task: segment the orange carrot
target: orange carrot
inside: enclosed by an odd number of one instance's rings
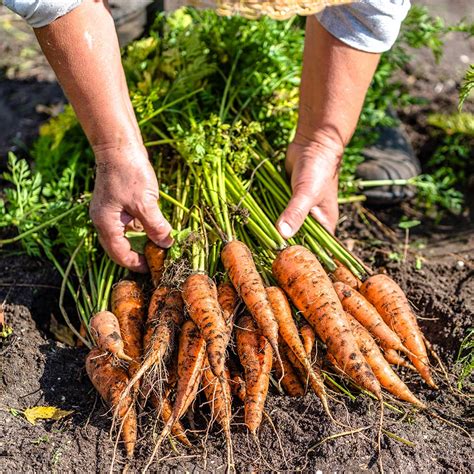
[[[148,370],[155,366],[160,370],[164,369],[167,358],[173,351],[175,336],[183,318],[183,304],[180,291],[166,287],[160,287],[155,290],[150,301],[148,311],[148,316],[143,341],[145,357],[142,364],[131,380],[131,385],[135,385],[143,376]]]
[[[111,297],[111,307],[112,311],[118,319],[124,344],[124,350],[133,360],[130,362],[128,371],[131,378],[133,377],[140,367],[143,349],[142,345],[144,317],[144,297],[141,288],[136,282],[127,280],[122,280],[113,287]]]
[[[279,358],[278,343],[278,325],[270,303],[261,277],[257,270],[251,253],[248,247],[242,242],[234,240],[225,245],[221,253],[221,259],[233,285],[244,302],[249,311],[255,320],[262,333],[269,341],[278,359]]]
[[[416,398],[406,385],[401,380],[391,368],[389,364],[383,356],[375,341],[367,330],[354,318],[350,315],[348,315],[349,322],[353,333],[361,351],[382,386],[387,390],[398,398],[413,404],[421,408],[427,408],[424,404]]]
[[[153,243],[150,239],[145,245],[144,252],[145,256],[151,275],[151,277],[154,288],[157,288],[160,284],[163,273],[164,268],[164,264],[166,257],[167,251]]]
[[[236,366],[232,359],[229,358],[228,363],[230,375],[231,376],[230,383],[232,395],[237,398],[241,401],[244,402],[246,394],[245,382],[239,370]]]
[[[392,365],[404,367],[414,372],[418,373],[415,367],[398,354],[397,352],[392,349],[388,349],[384,350],[384,356],[387,361]]]
[[[261,333],[251,316],[246,314],[240,318],[237,325],[236,334],[237,350],[240,360],[245,372],[246,397],[244,402],[245,414],[245,423],[252,434],[256,436],[256,432],[260,425],[263,417],[264,407],[269,385],[269,377],[272,365],[273,352],[268,340]]]
[[[292,397],[297,397],[304,396],[305,392],[305,389],[301,382],[295,369],[289,360],[285,352],[285,347],[283,347],[284,342],[280,341],[280,352],[284,374],[279,363],[274,358],[273,369],[277,378],[280,382],[285,392]],[[286,349],[290,350],[287,346]]]
[[[182,295],[185,302],[188,313],[190,317],[198,327],[202,336],[206,342],[206,349],[211,368],[213,372],[217,377],[221,377],[224,371],[226,352],[230,334],[229,334],[222,310],[218,301],[217,289],[214,283],[206,274],[200,273],[194,273],[186,279],[182,289]]]
[[[238,306],[239,299],[237,294],[232,284],[228,282],[224,282],[219,285],[217,289],[218,295],[218,301],[222,310],[223,316],[226,323],[229,335],[229,339],[233,328],[233,324],[236,310]]]
[[[375,376],[360,352],[352,334],[347,318],[331,282],[316,257],[308,250],[301,246],[295,245],[283,250],[273,262],[273,273],[276,279],[291,299],[293,303],[311,325],[323,342],[327,345],[329,353],[333,355],[340,367],[360,385],[376,395],[380,400],[381,396],[380,386]]]
[[[310,357],[312,356],[313,349],[316,343],[316,335],[312,327],[308,324],[304,324],[300,329],[301,338],[303,343],[304,348],[307,356]]]
[[[386,323],[397,333],[401,340],[403,345],[410,351],[409,358],[424,380],[433,388],[438,388],[431,376],[428,357],[422,333],[419,327],[415,316],[412,311],[409,303],[403,291],[388,275],[378,274],[368,278],[361,287],[360,291],[375,307]]]
[[[128,458],[132,458],[136,442],[137,434],[137,419],[132,397],[128,396],[123,399],[121,396],[127,386],[129,379],[126,370],[115,364],[111,356],[97,348],[93,348],[86,357],[86,370],[90,379],[94,386],[101,396],[110,406],[114,408],[121,422],[121,435],[124,442]]]
[[[221,378],[216,377],[210,367],[207,357],[204,363],[204,370],[202,380],[202,385],[205,396],[211,408],[212,420],[216,420],[222,427],[226,440],[228,462],[229,466],[233,465],[233,451],[230,428],[231,422],[231,418],[232,400],[230,382],[229,384],[230,376],[229,370],[226,367]]]
[[[380,343],[383,348],[392,349],[406,353],[409,352],[403,345],[399,337],[386,323],[374,307],[356,290],[341,282],[335,282],[334,287],[345,311],[350,314],[360,322]]]
[[[158,412],[160,417],[165,424],[169,421],[172,415],[173,407],[168,397],[168,393],[164,393],[159,398],[155,392],[150,392],[150,401],[152,405]],[[171,429],[171,433],[175,439],[187,447],[191,447],[192,445],[187,436],[185,430],[183,426],[178,419],[173,425]]]
[[[343,283],[354,289],[358,289],[362,284],[361,280],[354,275],[351,271],[340,262],[338,260],[334,260],[337,267],[335,271],[333,271],[331,275],[334,281]]]
[[[311,386],[322,402],[325,411],[329,411],[326,393],[321,376],[314,371],[307,355],[295,324],[290,306],[283,290],[277,287],[268,287],[266,291],[279,327],[279,331],[280,335],[296,357],[298,361],[302,364],[310,382]]]
[[[115,315],[108,311],[100,311],[94,315],[90,321],[90,330],[99,348],[103,351],[107,351],[119,358],[128,361],[132,360],[124,351],[124,342],[122,339],[119,323]]]

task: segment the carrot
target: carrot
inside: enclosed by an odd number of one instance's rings
[[[224,282],[219,285],[217,289],[218,297],[218,301],[220,306],[222,310],[223,316],[226,323],[229,335],[229,339],[233,328],[233,324],[235,315],[239,301],[238,296],[232,284],[228,282]]]
[[[304,368],[310,382],[311,386],[320,399],[326,412],[329,412],[327,398],[322,378],[312,368],[311,363],[306,353],[293,318],[292,312],[288,301],[283,291],[277,287],[268,287],[266,291],[276,319],[278,323],[279,331],[281,337],[292,351],[296,358]]]
[[[123,399],[120,398],[126,388],[129,380],[126,370],[113,363],[113,358],[109,355],[97,348],[93,348],[86,357],[86,370],[90,379],[94,386],[101,396],[111,407],[115,408],[118,416],[122,423],[121,435],[124,442],[126,451],[128,458],[132,458],[136,442],[137,434],[137,419],[132,397],[128,396]]]
[[[424,380],[432,387],[437,389],[437,386],[432,378],[429,367],[429,362],[425,344],[423,339],[423,335],[419,327],[415,316],[412,311],[409,303],[403,291],[388,275],[378,274],[368,278],[360,288],[361,293],[373,304],[386,323],[397,333],[401,340],[403,345],[410,351],[409,357],[411,361]]]
[[[262,333],[262,335],[268,339],[278,359],[279,359],[278,341],[278,325],[270,303],[261,277],[257,270],[251,253],[248,247],[242,242],[234,240],[227,243],[224,247],[221,253],[221,259],[233,285],[244,302],[249,311],[255,320]]]
[[[230,380],[230,384],[232,395],[237,398],[244,403],[246,392],[245,381],[240,371],[237,367],[233,360],[229,357],[228,364],[231,379]]]
[[[347,318],[331,282],[316,257],[304,247],[296,245],[283,250],[274,261],[272,267],[275,278],[291,299],[293,303],[311,325],[323,342],[327,345],[329,353],[333,355],[340,367],[361,386],[373,393],[380,399],[381,395],[380,386],[375,376],[360,352],[352,334]]]
[[[157,288],[160,284],[163,273],[164,268],[164,264],[166,257],[167,251],[153,243],[152,241],[148,240],[145,246],[144,250],[145,258],[151,274],[151,277],[154,288]]]
[[[360,323],[379,341],[383,348],[390,349],[406,353],[409,352],[403,345],[399,337],[385,322],[373,305],[370,304],[358,291],[353,289],[349,286],[341,282],[337,282],[333,285],[345,311],[353,316]]]
[[[304,324],[300,329],[300,333],[303,344],[307,357],[311,357],[314,348],[316,343],[316,335],[312,327],[308,324]]]
[[[134,375],[130,383],[132,387],[139,381],[148,370],[155,366],[160,370],[163,369],[165,363],[168,357],[173,351],[175,336],[183,318],[183,304],[180,291],[166,287],[160,287],[155,290],[149,303],[148,314],[143,341],[145,357],[140,368]]]
[[[227,368],[224,369],[223,376],[219,378],[215,376],[206,357],[204,364],[205,367],[203,372],[202,385],[205,396],[211,408],[212,420],[216,420],[222,427],[226,439],[227,451],[228,465],[233,467],[233,451],[230,427],[231,421],[232,400],[230,382],[230,374]]]
[[[417,372],[416,368],[402,357],[395,351],[392,349],[388,349],[384,350],[384,356],[387,361],[388,362],[392,365],[394,365],[404,367],[414,372]]]
[[[192,320],[188,320],[183,323],[179,339],[178,360],[178,378],[176,391],[176,395],[171,416],[166,423],[155,445],[151,456],[144,470],[148,469],[152,462],[161,444],[165,438],[170,432],[175,422],[181,418],[195,399],[198,390],[202,375],[202,370],[206,353],[206,347],[204,339],[201,335],[199,330]]]
[[[391,368],[389,364],[383,356],[375,341],[367,330],[354,318],[350,314],[348,317],[353,333],[361,351],[382,386],[388,391],[400,399],[411,403],[420,408],[427,408],[424,404],[416,398],[406,385],[401,380]]]
[[[358,289],[362,284],[361,280],[354,275],[351,271],[340,262],[337,260],[333,260],[337,267],[335,271],[333,271],[331,275],[334,281],[343,283],[354,289]]]
[[[281,367],[274,357],[273,367],[276,377],[280,382],[285,392],[292,397],[297,397],[304,396],[305,392],[305,389],[301,382],[295,369],[292,365],[285,353],[285,348],[281,345],[286,343],[280,341],[280,353],[284,372],[283,373]]]
[[[182,295],[185,302],[188,313],[190,317],[198,327],[202,336],[206,342],[206,349],[211,368],[214,374],[219,378],[223,375],[225,363],[226,351],[230,335],[225,322],[223,313],[218,301],[217,289],[213,281],[205,273],[194,273],[186,279],[182,289]]]
[[[144,297],[141,288],[136,282],[128,280],[122,280],[113,287],[111,297],[111,307],[112,311],[118,319],[124,344],[124,350],[133,360],[130,362],[128,371],[130,377],[133,377],[140,367],[143,349],[142,342],[143,337],[144,311]]]
[[[237,351],[245,373],[246,396],[244,401],[245,417],[245,423],[252,434],[256,436],[256,432],[260,425],[263,417],[264,407],[269,385],[269,377],[272,365],[273,350],[268,340],[263,336],[250,315],[246,314],[240,318],[236,332]]]
[[[103,351],[107,351],[119,358],[126,361],[130,361],[132,360],[124,351],[124,342],[122,339],[119,323],[115,315],[109,311],[100,311],[94,315],[90,321],[90,330],[99,348]]]
[[[150,392],[150,401],[152,405],[158,412],[160,417],[165,424],[168,422],[172,415],[173,407],[168,397],[168,393],[165,393],[158,397],[155,392]],[[187,436],[185,430],[183,426],[178,419],[173,425],[171,429],[171,433],[173,437],[177,439],[179,442],[188,447],[191,447],[192,445]]]

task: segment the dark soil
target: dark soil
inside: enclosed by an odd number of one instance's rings
[[[85,373],[84,364],[85,350],[71,347],[57,341],[50,329],[51,316],[62,322],[58,306],[60,278],[51,266],[42,260],[1,252],[0,302],[4,301],[5,317],[15,332],[6,342],[0,342],[0,465],[2,472],[107,472],[110,468],[115,445],[109,436],[111,414],[96,394]],[[466,216],[440,227],[427,220],[411,232],[405,262],[398,262],[404,255],[404,234],[392,231],[403,213],[410,215],[411,208],[405,207],[373,211],[380,224],[368,227],[362,223],[360,208],[349,207],[344,210],[346,220],[341,227],[341,237],[375,268],[387,271],[401,284],[417,311],[422,328],[447,366],[453,388],[458,372],[455,362],[461,339],[474,323],[474,235]],[[377,470],[377,427],[380,406],[366,396],[360,396],[354,401],[336,394],[331,406],[335,417],[355,430],[367,426],[366,430],[332,439],[327,437],[349,430],[335,425],[328,420],[315,396],[309,394],[302,399],[282,398],[273,387],[266,406],[271,422],[265,420],[259,434],[261,454],[244,429],[238,403],[233,428],[236,460],[238,471],[302,470],[313,472]],[[449,388],[439,370],[435,376],[442,389],[434,392],[409,373],[401,373],[413,390],[430,408],[427,413],[415,413],[405,406],[394,403],[399,411],[385,409],[384,429],[398,437],[382,435],[382,462],[388,472],[472,472],[472,444],[463,430],[471,429],[472,413],[468,398]],[[7,34],[0,29],[0,68],[4,69],[0,81],[0,157],[8,150],[25,150],[44,119],[60,107],[63,97],[44,62],[30,51],[29,74],[17,59],[21,54]],[[422,96],[430,100],[430,105],[404,111],[402,118],[421,158],[429,149],[429,139],[422,117],[432,110],[454,110],[460,57],[474,52],[472,43],[449,45],[451,62],[435,75],[434,65],[425,56],[404,79]],[[193,472],[225,470],[225,445],[222,434],[214,427],[204,448],[204,433],[195,439],[196,453],[178,447],[176,452],[166,442],[161,454],[167,458],[153,465],[153,471]],[[75,413],[57,422],[40,421],[33,427],[18,411],[37,405],[52,405]],[[143,428],[132,471],[139,471],[148,460],[153,444],[149,428],[154,424],[144,415],[139,422]],[[442,2],[457,19],[464,15],[469,2]],[[119,471],[124,465],[124,459],[119,446],[114,467]],[[454,86],[445,71],[456,71]],[[21,47],[35,48],[30,38]],[[202,418],[196,418],[197,427],[206,425]]]

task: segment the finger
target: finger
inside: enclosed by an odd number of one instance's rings
[[[119,265],[124,267],[132,271],[140,273],[148,273],[148,267],[144,257],[133,251],[130,246],[129,241],[123,236],[120,237],[115,235],[102,235],[99,231],[99,240],[102,246],[112,260]]]
[[[143,226],[139,220],[135,218],[131,220],[126,224],[125,229],[127,231],[139,232],[143,232],[144,231],[144,227]]]
[[[326,230],[332,234],[336,233],[335,232],[338,216],[336,212],[336,214],[328,212],[328,210],[324,208],[316,206],[311,209],[310,213]]]
[[[277,229],[284,239],[288,239],[294,236],[298,230],[299,230],[313,205],[314,201],[312,197],[302,193],[294,193],[286,208],[280,216],[276,225]]]
[[[170,234],[172,229],[171,225],[166,220],[161,212],[157,203],[153,203],[152,205],[146,207],[143,211],[139,211],[137,216],[140,220],[149,239],[153,241],[157,245],[163,248],[168,248],[172,245],[173,241]]]

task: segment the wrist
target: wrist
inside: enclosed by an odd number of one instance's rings
[[[292,144],[311,150],[316,155],[323,155],[332,158],[337,163],[341,162],[345,146],[339,138],[333,134],[322,129],[306,131],[306,132],[299,127],[292,142]]]
[[[92,147],[97,165],[112,163],[136,161],[148,161],[148,156],[147,151],[142,141],[137,141],[111,142],[106,142],[91,146]]]

